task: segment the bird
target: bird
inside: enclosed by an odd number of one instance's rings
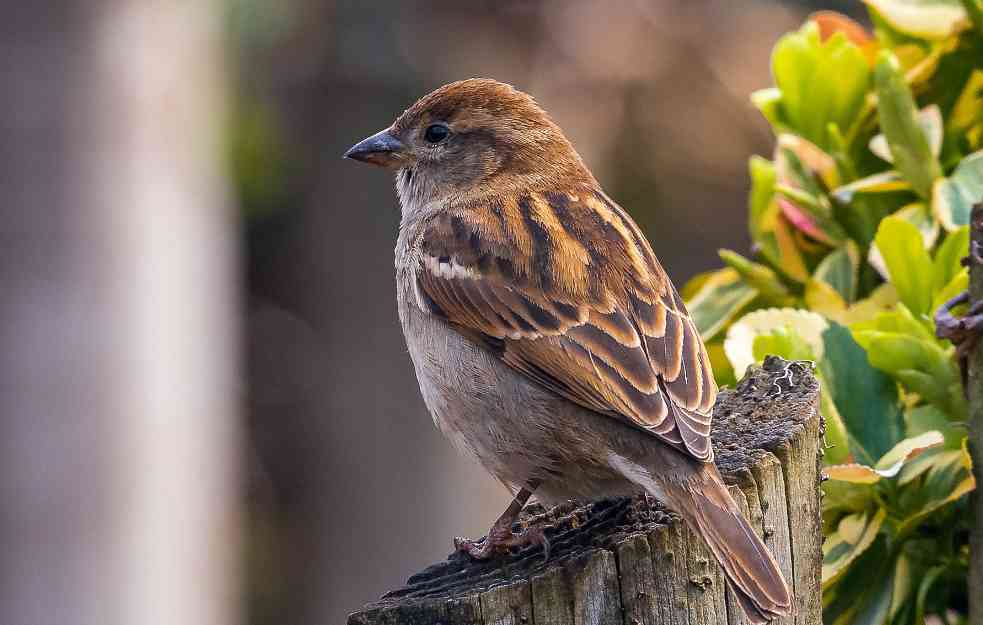
[[[472,457],[516,495],[482,541],[455,539],[456,548],[477,559],[488,558],[513,546],[544,541],[534,530],[515,535],[511,526],[532,495],[545,505],[647,494],[675,509],[707,544],[752,623],[764,623],[793,612],[793,598],[774,557],[733,501],[714,463],[709,427],[717,389],[704,343],[679,294],[637,224],[603,189],[557,124],[531,96],[507,84],[483,77],[446,84],[416,101],[388,127],[352,146],[343,156],[393,171],[401,215],[395,250],[397,311],[424,402],[436,425],[458,450]]]

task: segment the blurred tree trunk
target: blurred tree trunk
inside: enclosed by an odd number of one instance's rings
[[[5,6],[0,24],[0,93],[0,215],[0,503],[0,624],[221,624],[239,621],[237,474],[239,443],[237,411],[236,235],[230,216],[221,161],[222,70],[219,4],[194,0],[181,2],[94,1],[80,2],[31,2]]]

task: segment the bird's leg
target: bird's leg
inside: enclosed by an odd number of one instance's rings
[[[508,507],[490,528],[487,536],[479,542],[457,536],[454,541],[456,551],[465,552],[473,558],[480,560],[487,559],[498,553],[507,552],[510,548],[535,544],[542,545],[547,559],[549,555],[549,544],[541,527],[526,528],[518,534],[512,533],[512,526],[535,489],[539,484],[539,480],[531,480],[526,488],[520,489]]]

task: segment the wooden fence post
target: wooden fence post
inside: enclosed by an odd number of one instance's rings
[[[589,625],[736,625],[748,622],[726,587],[723,574],[702,541],[659,502],[621,499],[545,510],[533,505],[525,516],[524,523],[553,525],[546,531],[552,545],[551,559],[544,564],[541,550],[532,547],[505,558],[478,563],[457,554],[411,577],[406,584],[350,615],[347,625]],[[779,622],[789,625],[821,625],[821,557],[820,492],[822,424],[818,409],[819,386],[808,365],[770,357],[762,367],[753,367],[735,389],[722,391],[714,410],[713,439],[718,465],[737,500],[774,553],[794,591],[798,613]]]

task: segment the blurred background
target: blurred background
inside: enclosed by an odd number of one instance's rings
[[[454,535],[481,536],[510,498],[500,485],[442,441],[422,403],[396,318],[392,256],[399,214],[391,178],[384,172],[340,158],[349,145],[385,127],[415,99],[446,82],[474,76],[494,77],[533,94],[566,132],[609,194],[635,216],[678,286],[697,272],[717,266],[720,246],[746,251],[747,157],[772,151],[767,126],[747,101],[750,91],[769,85],[769,52],[776,39],[819,7],[859,14],[855,2],[638,0],[626,2],[233,0],[210,2],[94,1],[73,6],[45,2],[5,9],[0,38],[4,98],[0,99],[1,284],[0,437],[0,623],[341,623],[346,614],[449,553]]]

